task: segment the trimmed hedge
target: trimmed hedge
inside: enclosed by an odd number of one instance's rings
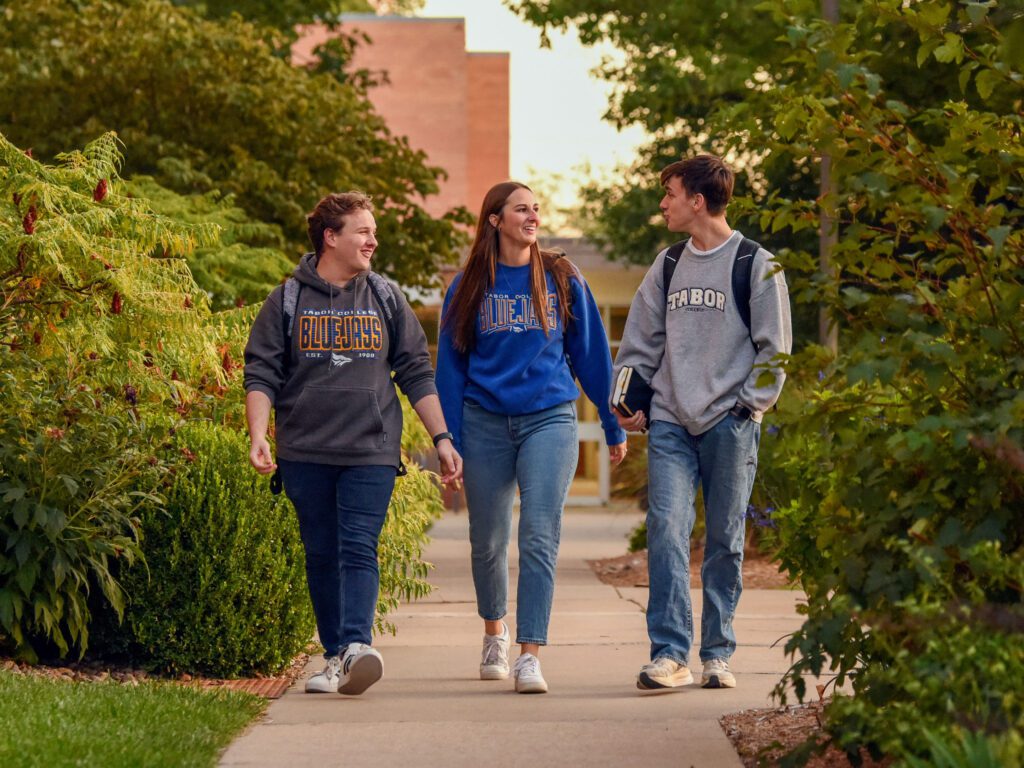
[[[303,550],[295,514],[286,497],[271,495],[266,479],[253,472],[248,461],[248,441],[243,433],[206,423],[196,423],[179,430],[174,443],[184,457],[162,507],[151,506],[142,511],[142,548],[147,564],[123,571],[120,581],[129,598],[122,626],[96,634],[95,651],[126,651],[140,664],[166,672],[186,672],[228,677],[277,671],[306,646],[313,634],[314,621],[305,583]]]

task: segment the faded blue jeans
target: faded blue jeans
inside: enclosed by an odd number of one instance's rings
[[[370,644],[379,590],[378,542],[393,492],[397,470],[392,465],[342,466],[283,460],[278,461],[286,494],[296,508],[305,552],[307,581],[321,643],[327,656],[337,655],[353,642]]]
[[[465,491],[469,513],[473,576],[480,618],[493,621],[503,618],[507,611],[508,589],[508,548],[511,535],[513,504],[517,485],[520,493],[519,560],[515,642],[545,645],[553,596],[555,572],[563,508],[578,459],[576,404],[570,402],[518,417],[492,413],[468,401],[464,404],[462,435]]]
[[[684,427],[657,420],[651,424],[648,444],[649,498],[647,525],[650,588],[647,618],[652,660],[665,656],[686,664],[693,641],[693,623],[690,593],[690,538],[695,520],[698,483],[703,490],[707,535],[702,569],[703,595],[700,660],[729,659],[737,646],[732,624],[742,587],[742,567],[746,509],[754,483],[761,424],[728,414],[703,435],[691,436]]]

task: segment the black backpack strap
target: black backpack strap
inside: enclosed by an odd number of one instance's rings
[[[393,364],[394,356],[398,347],[399,337],[397,326],[397,316],[399,311],[399,305],[394,293],[395,289],[389,281],[376,273],[370,271],[367,276],[367,282],[383,314],[389,337],[389,344],[388,361]]]
[[[733,300],[742,320],[750,333],[751,327],[750,302],[751,296],[751,279],[754,256],[760,248],[760,244],[744,237],[737,249],[733,265],[731,277]],[[751,336],[751,343],[754,343]]]
[[[663,294],[666,305],[668,301],[669,289],[670,283],[679,259],[686,245],[686,241],[684,240],[676,243],[668,248],[664,258],[662,267]]]

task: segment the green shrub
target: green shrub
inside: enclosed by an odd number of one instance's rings
[[[147,505],[142,514],[142,547],[146,565],[123,570],[120,581],[129,598],[122,630],[128,651],[139,662],[162,671],[200,673],[223,677],[278,671],[308,643],[313,633],[313,619],[305,584],[303,550],[294,511],[283,495],[271,495],[266,479],[254,473],[248,461],[248,442],[245,434],[206,423],[195,423],[180,430],[175,437],[175,449],[183,456],[163,505]]]
[[[761,209],[763,227],[798,232],[816,228],[821,205],[836,217],[840,238],[832,254],[833,276],[821,274],[815,253],[782,253],[794,298],[823,304],[840,324],[839,356],[811,344],[791,358],[786,400],[796,408],[781,412],[769,478],[779,481],[781,508],[772,516],[780,560],[807,595],[804,625],[786,641],[795,661],[778,693],[790,685],[803,697],[806,678],[829,673],[848,686],[827,709],[827,727],[839,745],[854,755],[860,748],[906,760],[931,753],[928,732],[944,744],[956,744],[973,732],[1011,741],[1024,727],[1024,516],[1024,260],[1024,144],[1021,131],[1019,59],[1013,60],[1003,34],[1024,32],[1024,18],[998,15],[992,6],[968,3],[874,1],[851,7],[839,26],[821,22],[816,7],[803,16],[777,2],[775,11],[794,31],[789,40],[794,81],[779,85],[771,120],[784,144],[776,149],[811,165],[819,152],[830,151],[837,193],[795,200],[773,195]],[[875,69],[880,40],[905,38],[910,69],[949,64],[957,70],[962,98],[924,92],[905,102],[885,71]]]
[[[183,226],[153,214],[144,202],[123,196],[116,172],[120,159],[116,139],[110,134],[49,166],[36,162],[0,135],[0,474],[0,644],[29,659],[51,649],[62,656],[89,643],[89,589],[119,610],[123,596],[110,570],[137,557],[138,507],[155,492],[166,469],[161,460],[161,447],[181,408],[200,396],[198,380],[217,387],[222,377],[219,355],[201,329],[208,312],[204,298],[178,255],[212,239],[211,228]]]
[[[311,640],[315,626],[305,579],[303,551],[294,509],[284,494],[272,496],[267,479],[254,473],[248,461],[248,439],[243,433],[221,426],[197,422],[178,431],[174,449],[181,457],[164,505],[147,505],[142,514],[142,550],[147,564],[121,570],[121,583],[130,600],[121,627],[108,612],[94,643],[101,655],[127,655],[138,664],[168,672],[186,672],[228,677],[278,671]],[[444,511],[434,476],[407,460],[408,475],[398,479],[379,545],[381,584],[375,627],[378,632],[395,630],[385,617],[403,601],[425,596],[431,589],[425,579],[429,566],[420,559],[428,527]],[[406,430],[409,445],[419,445],[425,438],[414,428]]]

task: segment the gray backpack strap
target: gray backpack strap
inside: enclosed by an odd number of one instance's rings
[[[285,339],[290,339],[292,335],[300,285],[294,277],[289,277],[286,281],[284,286],[282,303],[285,334]]]
[[[389,350],[388,357],[389,363],[393,363],[399,340],[397,317],[399,310],[398,300],[395,296],[395,290],[391,282],[371,270],[367,276],[367,282],[384,315],[385,324],[389,335]]]
[[[287,377],[291,364],[291,342],[295,317],[301,285],[294,277],[289,277],[284,284],[282,299],[282,334],[284,342],[283,374]]]

